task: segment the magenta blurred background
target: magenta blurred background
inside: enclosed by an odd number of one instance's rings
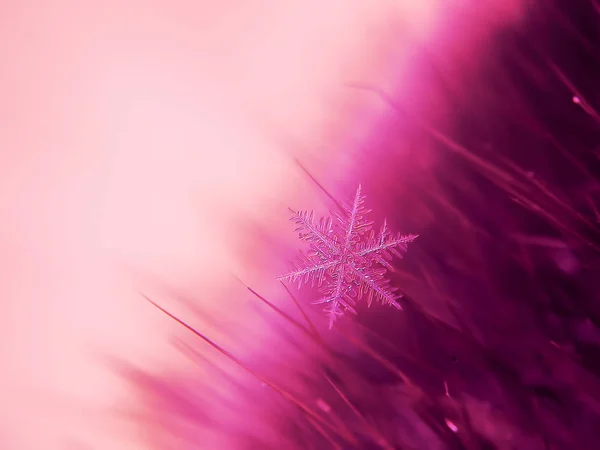
[[[389,108],[375,97],[348,88],[348,84],[369,84],[411,100],[414,109],[436,107],[435,93],[402,90],[402,80],[419,78],[419,49],[459,54],[476,64],[489,30],[522,17],[521,1],[465,2],[450,6],[439,0],[389,1],[248,0],[147,2],[101,1],[2,2],[0,17],[0,188],[1,299],[0,448],[9,450],[60,449],[144,449],[144,434],[110,418],[111,407],[132,399],[131,388],[104,364],[105,355],[117,356],[147,370],[191,368],[169,345],[169,324],[141,301],[137,291],[149,272],[178,286],[202,291],[202,307],[227,324],[205,326],[240,353],[255,351],[254,345],[228,336],[240,324],[253,329],[252,307],[229,294],[238,288],[232,273],[268,294],[289,252],[274,253],[272,249],[292,249],[295,244],[287,222],[287,207],[324,209],[323,197],[293,161],[296,157],[339,195],[352,191],[363,174],[365,159],[387,158],[370,146],[370,137]],[[440,102],[439,116],[449,115]],[[459,64],[453,76],[461,77]]]

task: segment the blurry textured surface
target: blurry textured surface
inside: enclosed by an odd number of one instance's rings
[[[126,1],[26,0],[0,3],[0,212],[4,220],[0,228],[3,314],[0,318],[2,372],[0,376],[0,446],[11,450],[74,447],[87,444],[97,448],[123,449],[145,447],[145,433],[130,430],[139,417],[113,412],[114,405],[130,399],[132,392],[103,360],[118,357],[147,370],[164,367],[174,372],[190,368],[168,342],[169,329],[135,292],[155,273],[157,280],[203,296],[196,304],[214,318],[204,325],[242,354],[251,354],[264,343],[266,329],[253,313],[253,305],[231,294],[236,285],[230,271],[252,283],[273,278],[268,268],[279,263],[271,244],[280,242],[278,230],[288,228],[282,208],[305,201],[316,208],[320,205],[310,182],[297,169],[292,157],[299,157],[319,174],[333,166],[341,179],[382,107],[377,101],[359,99],[342,85],[347,80],[387,80],[393,63],[387,45],[391,21],[400,20],[417,40],[432,30],[434,2],[416,8],[408,2],[230,0],[225,2],[191,1],[152,2]],[[257,334],[254,340],[238,339],[246,326]],[[395,44],[393,54],[403,55]]]
[[[550,2],[536,5],[515,25],[480,31],[487,38],[481,42],[431,42],[414,53],[406,78],[396,87],[374,83],[352,83],[355,94],[375,99],[389,109],[370,137],[370,148],[353,162],[362,168],[364,187],[373,196],[376,214],[389,217],[390,228],[419,232],[420,237],[391,280],[404,291],[403,312],[361,307],[355,320],[344,318],[331,332],[303,295],[297,299],[284,291],[264,297],[248,293],[263,309],[278,345],[278,353],[260,352],[244,365],[259,370],[262,381],[251,374],[233,409],[259,395],[265,403],[254,409],[261,424],[273,427],[240,431],[239,448],[267,448],[552,449],[595,449],[600,421],[599,312],[598,305],[599,237],[598,190],[600,121],[597,111],[598,47],[598,6],[592,1]],[[343,190],[333,181],[321,176],[318,181],[330,190]],[[467,13],[453,23],[468,28]],[[351,180],[347,180],[345,193],[351,192]]]
[[[0,447],[12,450],[44,448],[257,449],[596,449],[600,418],[599,197],[599,6],[592,0],[533,2],[431,2],[226,2],[220,7],[180,2],[151,6],[135,2],[104,2],[93,7],[69,2],[7,4],[2,16],[0,137],[3,270],[2,361]],[[296,157],[337,200],[349,196],[359,181],[367,189],[377,223],[387,217],[390,228],[420,234],[403,263],[393,262],[392,284],[403,289],[403,309],[358,306],[358,317],[343,317],[331,332],[309,297],[274,281],[295,249],[287,222],[286,206],[327,211],[333,203],[292,158]],[[136,294],[136,287],[183,322],[178,324]]]

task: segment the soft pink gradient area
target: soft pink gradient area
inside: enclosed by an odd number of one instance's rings
[[[402,61],[402,47],[390,30],[401,25],[407,46],[425,39],[436,28],[438,0],[406,2],[347,0],[318,1],[228,0],[220,2],[63,1],[43,2],[3,2],[0,18],[0,191],[1,301],[0,448],[9,450],[94,448],[111,450],[139,448],[138,438],[106,418],[106,409],[128,395],[123,383],[102,364],[101,354],[118,355],[144,367],[179,364],[167,342],[167,322],[141,301],[124,266],[143,268],[173,280],[201,285],[206,294],[203,307],[215,314],[226,314],[233,320],[243,320],[244,304],[232,311],[233,298],[218,296],[234,271],[256,280],[273,276],[257,269],[264,254],[239,247],[248,222],[268,233],[281,229],[288,233],[286,205],[309,202],[316,192],[293,164],[291,152],[274,135],[299,143],[292,153],[338,181],[353,154],[350,150],[385,107],[367,99],[356,99],[340,86],[352,80],[388,84]]]

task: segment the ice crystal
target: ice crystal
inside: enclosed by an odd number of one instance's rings
[[[348,312],[356,314],[355,306],[357,302],[365,297],[369,307],[374,300],[402,309],[397,301],[401,296],[385,276],[387,269],[392,269],[390,262],[393,256],[400,256],[406,251],[408,243],[416,239],[418,235],[391,235],[385,221],[378,234],[372,229],[373,223],[367,220],[366,215],[371,211],[364,208],[365,197],[359,185],[352,204],[344,205],[342,213],[315,221],[314,212],[289,210],[294,214],[290,220],[298,225],[295,231],[299,233],[299,238],[309,244],[309,251],[300,251],[300,256],[292,271],[277,278],[284,281],[298,282],[298,287],[310,281],[313,286],[316,282],[323,297],[316,304],[326,304],[325,310],[329,318],[330,329],[336,319]]]

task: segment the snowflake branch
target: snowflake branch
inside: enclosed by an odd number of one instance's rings
[[[352,270],[358,277],[363,285],[370,288],[367,300],[368,306],[371,306],[375,294],[380,298],[383,304],[390,304],[401,310],[401,306],[395,300],[399,297],[394,294],[392,290],[386,289],[386,285],[390,282],[381,276],[382,275],[367,276],[353,266],[350,266]],[[384,284],[382,286],[378,283]]]
[[[325,273],[327,270],[335,266],[340,263],[337,261],[332,261],[326,263],[308,267],[298,269],[281,276],[277,277],[277,280],[282,281],[288,281],[295,282],[299,280],[306,279],[312,276],[316,276],[320,286]]]
[[[357,256],[367,256],[373,253],[377,253],[385,251],[394,247],[401,246],[405,246],[405,244],[412,242],[419,236],[417,235],[405,235],[385,242],[383,242],[373,247],[369,247],[357,252]]]
[[[294,215],[290,220],[301,226],[294,231],[300,231],[307,230],[307,234],[300,233],[300,238],[308,242],[319,242],[327,247],[331,251],[331,255],[339,254],[338,244],[322,230],[327,228],[328,232],[331,228],[331,220],[322,221],[321,225],[322,229],[314,223],[314,212],[298,212],[291,209],[290,210]]]

